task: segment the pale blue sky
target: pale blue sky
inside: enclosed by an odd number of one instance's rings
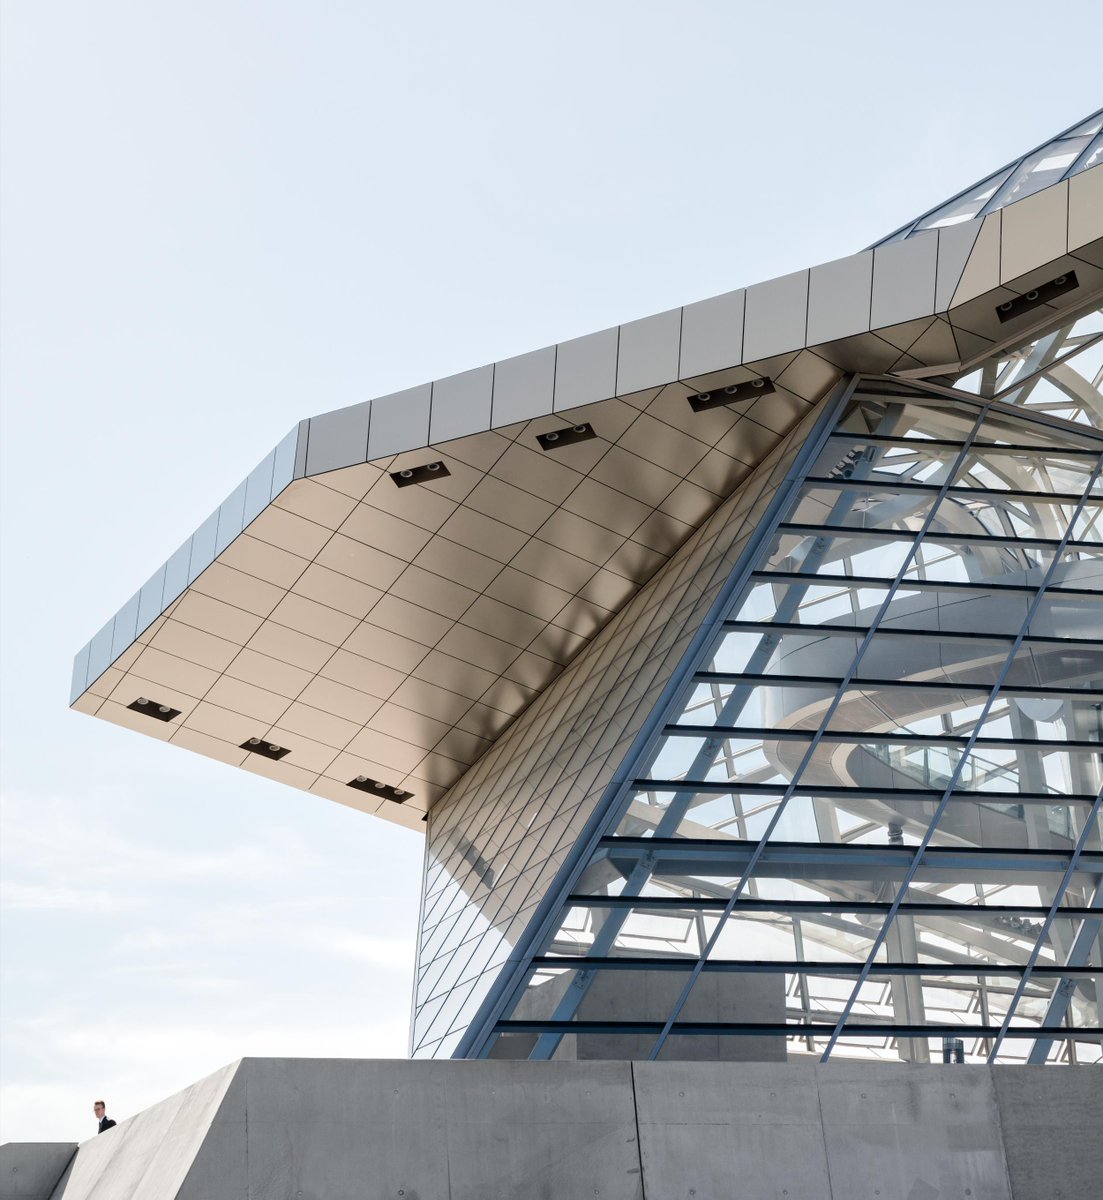
[[[92,1133],[91,1099],[102,1094],[121,1118],[242,1054],[404,1055],[422,845],[421,836],[65,710],[72,655],[298,418],[853,252],[1100,105],[1084,48],[1101,34],[1097,4],[974,3],[702,3],[406,4],[6,0],[3,12],[3,947],[1,1140],[80,1139]]]

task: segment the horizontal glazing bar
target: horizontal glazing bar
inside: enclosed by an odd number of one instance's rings
[[[794,633],[806,637],[841,637],[849,639],[860,639],[870,632],[871,626],[821,624],[812,626],[793,622],[746,621],[733,619],[723,622],[723,627],[728,630],[772,636],[784,633]],[[940,642],[987,643],[1007,646],[1016,642],[1016,635],[995,632],[913,629],[882,625],[876,630],[879,638],[921,639],[925,641],[936,639]],[[1101,640],[1029,635],[1022,639],[1022,648],[1041,647],[1099,651]],[[909,582],[902,585],[909,590],[913,585]],[[780,682],[782,677],[773,677]]]
[[[764,584],[791,582],[820,587],[834,585],[840,588],[869,587],[886,590],[887,579],[877,576],[859,576],[779,571],[755,571],[751,577],[754,582]],[[1022,594],[1034,597],[1038,588],[1032,584],[1014,584],[998,583],[987,580],[980,583],[969,581],[937,581],[909,578],[900,583],[901,592],[989,593]],[[1099,592],[1093,588],[1073,588],[1050,586],[1046,588],[1046,597],[1067,595],[1098,598]]]
[[[759,843],[732,839],[688,839],[649,837],[603,837],[599,844],[613,859],[649,858],[669,874],[668,860],[675,859],[679,863],[733,865],[750,858]],[[916,846],[834,844],[822,845],[778,841],[766,844],[759,862],[775,864],[881,865],[896,866],[914,859]],[[1032,848],[995,850],[969,847],[929,847],[923,852],[922,861],[927,865],[959,868],[1049,870],[1063,870],[1071,859],[1071,852]],[[1079,862],[1085,872],[1103,872],[1103,852],[1082,851]]]
[[[708,973],[761,974],[801,974],[834,977],[859,975],[865,964],[860,961],[748,960],[707,959],[701,969]],[[533,957],[532,966],[576,971],[597,970],[687,972],[696,965],[696,957],[572,957],[544,955]],[[877,962],[869,969],[870,976],[890,976],[895,975],[952,977],[1021,976],[1029,970],[1026,963],[985,963]],[[1034,966],[1029,974],[1050,977],[1092,977],[1103,975],[1103,969],[1097,966],[1067,966],[1048,964]]]
[[[960,450],[966,441],[946,438],[909,437],[897,434],[881,434],[844,429],[837,429],[829,435],[828,444],[836,442],[856,445],[873,444],[906,449],[917,451],[926,448]],[[1028,447],[1033,450],[1038,447]]]
[[[946,397],[933,389],[928,381],[924,381],[922,388],[918,386],[911,386],[897,379],[886,376],[863,376],[853,394],[858,397],[870,397],[878,399],[893,398],[910,400],[918,404],[944,409]],[[978,409],[982,407],[984,400],[968,393],[961,393],[961,399],[969,404],[971,408]],[[944,389],[949,394],[951,389]]]
[[[705,1036],[735,1036],[778,1035],[787,1037],[828,1036],[837,1028],[834,1023],[795,1023],[791,1024],[767,1023],[675,1022],[671,1028],[671,1035]],[[505,1020],[495,1023],[494,1031],[504,1033],[610,1034],[616,1033],[659,1034],[665,1026],[661,1021],[543,1021]],[[885,1022],[848,1022],[845,1028],[849,1036],[884,1036],[929,1038],[940,1036],[993,1038],[1001,1032],[999,1025],[951,1024],[896,1024]],[[1103,1027],[1086,1027],[1072,1030],[1064,1026],[1039,1026],[1010,1027],[1004,1035],[1009,1038],[1074,1037],[1081,1040],[1103,1038]]]
[[[946,498],[951,501],[961,499],[993,499],[1001,501],[1015,500],[1037,504],[1080,504],[1082,496],[1076,493],[1063,493],[1024,489],[986,488],[954,486],[946,490]],[[894,478],[890,479],[880,478],[849,479],[837,477],[818,477],[810,476],[804,481],[806,485],[842,492],[880,490],[890,490],[905,493],[938,495],[942,490],[941,485],[933,484],[915,483]],[[1090,498],[1084,502],[1089,505],[1103,504],[1103,499],[1095,500]]]
[[[784,784],[757,784],[738,781],[675,780],[645,777],[634,780],[632,785],[635,790],[701,794],[725,795],[733,792],[766,797],[785,795],[791,788]],[[791,789],[793,796],[810,796],[841,800],[854,799],[940,801],[945,790],[823,786],[799,783]],[[1025,792],[963,791],[951,796],[951,803],[957,799],[970,803],[978,802],[1012,804],[1093,804],[1096,798],[1093,793]]]
[[[1060,539],[992,535],[979,530],[962,533],[949,533],[931,530],[924,534],[924,543],[1011,549],[1021,548],[1042,549],[1054,549],[1063,544]],[[845,537],[847,541],[896,542],[913,537],[912,531],[888,528],[866,528],[842,524],[818,525],[807,523],[790,522],[779,525],[779,532],[817,537]],[[1099,551],[1099,543],[1070,540],[1063,545],[1069,550]]]
[[[948,439],[922,438],[905,438],[897,436],[841,430],[831,434],[829,440],[858,445],[868,443],[918,451],[925,448],[959,450],[965,443]],[[1069,447],[1055,444],[1002,443],[977,439],[970,443],[970,449],[1001,453],[1024,453],[1087,458],[1093,460],[1098,457],[1099,449]]]
[[[710,911],[723,910],[729,902],[725,898],[668,896],[661,897],[588,895],[575,893],[567,897],[565,904],[578,907],[661,911],[665,909]],[[833,915],[887,913],[891,907],[890,901],[847,902],[758,899],[743,894],[737,904],[734,912],[755,911]],[[972,905],[957,903],[903,902],[896,911],[907,914],[984,918],[1001,915],[1046,918],[1050,907],[1041,905]],[[1060,909],[1062,917],[1099,916],[1100,910],[1084,906],[1070,907]]]
[[[700,671],[693,675],[694,681],[770,686],[782,688],[807,686],[838,685],[839,676],[776,675],[752,674],[734,672]],[[984,696],[990,693],[992,685],[963,683],[935,680],[889,679],[860,677],[848,689],[855,692],[872,689],[896,689],[918,692],[941,692]],[[1064,688],[1049,686],[1015,686],[1005,684],[1000,690],[1001,696],[1034,696],[1057,697],[1079,700],[1084,698],[1086,688]]]
[[[1071,427],[1071,422],[1060,416],[1054,416],[1025,404],[1009,403],[1005,400],[994,399],[990,405],[990,414],[995,417],[1009,419],[1017,424],[1025,422],[1064,441],[1074,438],[1086,446],[1103,444],[1103,428],[1094,428],[1087,424],[1077,424]],[[1007,394],[1016,390],[1012,387],[1002,394]],[[966,393],[954,392],[955,398]]]
[[[1103,753],[1103,743],[1074,741],[1018,738],[980,737],[971,740],[968,736],[884,733],[867,733],[859,731],[826,731],[819,734],[821,741],[835,744],[886,745],[902,744],[913,745],[964,745],[968,743],[978,749],[1054,749],[1056,745],[1063,751],[1087,753]],[[811,741],[818,731],[781,728],[741,727],[701,725],[667,725],[662,732],[670,736],[689,737],[729,738],[733,740]],[[854,691],[861,691],[863,686],[855,686]]]

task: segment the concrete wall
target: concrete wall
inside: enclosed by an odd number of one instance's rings
[[[110,1132],[83,1145],[52,1200],[389,1200],[854,1200],[1078,1200],[1103,1195],[1103,1140],[1099,1135],[1103,1073],[1091,1067],[971,1067],[789,1063],[473,1062],[247,1059],[224,1073],[173,1100],[155,1122],[133,1117],[129,1132],[109,1142]],[[188,1124],[194,1153],[187,1163],[182,1156]],[[222,1083],[222,1097],[212,1117],[209,1103]],[[80,1159],[94,1155],[96,1170],[85,1170]]]
[[[377,1200],[562,1200],[599,1195],[605,1200],[643,1200],[630,1070],[624,1063],[560,1064],[327,1060],[245,1060],[216,1123],[216,1137],[208,1140],[178,1195],[184,1200]]]
[[[213,1122],[219,1117],[227,1087],[237,1078],[239,1064],[233,1063],[182,1091],[81,1144],[52,1195],[54,1200],[78,1198],[85,1200],[168,1200],[180,1194],[180,1187],[211,1132]]]
[[[7,1143],[0,1146],[0,1200],[49,1200],[61,1176],[77,1149],[77,1143]]]

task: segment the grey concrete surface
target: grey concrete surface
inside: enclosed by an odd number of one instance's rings
[[[995,1096],[999,1111],[1005,1158],[1015,1200],[1065,1200],[1103,1196],[1103,1073],[1097,1068],[1056,1068],[1048,1066],[1001,1066],[992,1069]]]
[[[647,1200],[705,1200],[740,1197],[786,1200],[832,1200],[814,1068],[763,1063],[727,1064],[638,1062],[633,1064],[642,1159]]]
[[[1000,1136],[999,1120],[991,1076],[988,1068],[915,1065],[837,1063],[815,1067],[832,1195],[853,1198],[898,1197],[902,1200],[939,1200],[943,1197],[966,1197],[972,1200],[1005,1200],[1010,1195]]]
[[[118,1121],[117,1126],[81,1144],[53,1193],[52,1200],[168,1200],[178,1195],[180,1186],[198,1154],[221,1107],[225,1091],[236,1075],[238,1064],[231,1064],[133,1117]]]
[[[229,1089],[217,1123],[220,1136],[204,1146],[178,1195],[180,1200],[211,1200],[238,1196],[341,1200],[394,1197],[404,1200],[554,1200],[599,1194],[603,1200],[642,1200],[630,1063],[576,1064],[246,1059]]]
[[[0,1200],[48,1200],[64,1171],[77,1149],[77,1143],[6,1143],[0,1146]]]
[[[964,1067],[868,1063],[584,1062],[245,1059],[81,1146],[51,1200],[512,1200],[1012,1200],[1085,1200],[1103,1195],[1103,1145],[1098,1132],[1103,1073],[1093,1067]]]

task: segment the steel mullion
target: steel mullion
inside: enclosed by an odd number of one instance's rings
[[[1009,383],[1001,387],[1001,380],[997,378],[993,398],[996,390],[1005,398],[1010,392],[1026,401],[1045,371],[1052,366],[1071,326],[1066,319],[1048,332],[1039,335],[1028,346],[1019,361],[1019,367]]]
[[[1080,345],[1068,353],[1055,358],[1049,363],[1040,367],[1029,375],[1020,378],[994,394],[993,399],[998,401],[1003,397],[1018,390],[1023,384],[1036,382],[1040,378],[1046,376],[1054,367],[1073,360],[1082,353],[1103,341],[1103,332],[1088,338]],[[1061,345],[1068,345],[1068,333],[1077,322],[1073,321],[1071,325],[1066,326],[1066,333]]]
[[[1091,905],[1083,910],[1086,917],[1075,937],[1066,957],[1066,966],[1082,966],[1090,956],[1103,922],[1103,881],[1095,889]],[[1066,1018],[1071,1006],[1074,989],[1063,983],[1058,983],[1042,1020],[1042,1024],[1051,1024],[1053,1018],[1060,1020]],[[1046,1062],[1053,1041],[1038,1039],[1027,1058],[1028,1065],[1040,1065]],[[1069,910],[1060,910],[1061,916],[1065,916]],[[1100,968],[1093,968],[1097,975]]]
[[[1006,658],[989,697],[976,721],[971,742],[959,757],[926,832],[915,852],[912,863],[898,888],[896,898],[867,957],[865,973],[858,978],[820,1061],[827,1061],[843,1029],[863,983],[898,911],[901,902],[917,872],[957,784],[978,734],[991,711],[1001,687],[1010,670],[1024,635],[1039,608],[1059,561],[1059,555],[1055,555],[1037,588],[1021,626],[1020,631]],[[1070,538],[1076,521],[1083,510],[1084,500],[1099,479],[1103,464],[1101,455],[1086,484],[1084,496],[1067,524],[1065,542]],[[1053,904],[1058,905],[1064,889],[1059,887]],[[1073,865],[1070,861],[1067,871],[1070,878]],[[1099,808],[1097,799],[1094,812]]]

